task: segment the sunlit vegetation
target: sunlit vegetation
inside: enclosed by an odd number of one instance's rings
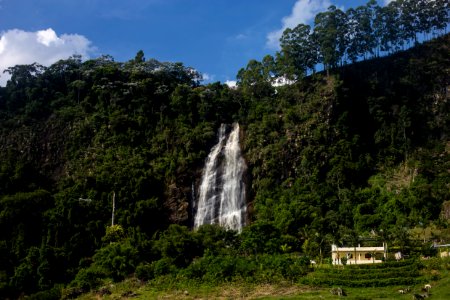
[[[100,292],[122,280],[163,286],[227,286],[231,281],[247,285],[280,285],[304,282],[322,276],[310,264],[311,259],[328,267],[331,243],[350,246],[388,242],[390,251],[399,251],[411,257],[436,255],[431,242],[449,243],[450,157],[449,66],[450,36],[444,34],[448,23],[447,1],[396,1],[380,8],[373,0],[364,6],[344,12],[335,7],[318,15],[313,29],[304,24],[285,31],[281,39],[281,50],[275,57],[267,56],[260,62],[253,60],[238,73],[238,87],[233,89],[218,82],[203,86],[199,72],[180,63],[168,63],[146,58],[141,50],[128,62],[116,62],[110,55],[83,61],[76,55],[47,67],[36,64],[15,66],[7,70],[12,76],[5,87],[0,87],[0,297],[16,298],[22,295],[33,295],[34,299],[54,299],[75,297],[90,291]],[[242,131],[241,147],[248,166],[247,174],[249,223],[240,234],[215,226],[204,226],[193,232],[192,187],[197,187],[204,161],[215,140],[220,123],[240,122]],[[416,284],[423,279],[438,280],[447,276],[448,262],[434,265],[444,275],[431,278],[419,264],[407,272],[405,284]],[[275,78],[290,79],[290,84],[275,87]],[[391,278],[379,276],[380,286],[394,284]],[[366,282],[352,282],[348,286],[361,287]],[[397,278],[402,271],[390,269]],[[114,224],[112,220],[113,200],[115,204]],[[349,277],[345,270],[340,279]]]

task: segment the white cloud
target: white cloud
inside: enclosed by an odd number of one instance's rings
[[[384,0],[384,4],[385,6],[389,4],[391,2],[395,0]]]
[[[54,30],[50,29],[46,29],[48,30],[42,30],[37,32],[37,41],[42,44],[43,44],[48,47],[49,47],[51,43],[58,44],[59,44],[64,41],[61,40],[63,39],[58,38]]]
[[[228,87],[232,88],[236,88],[237,86],[237,82],[233,80],[229,80],[225,81],[225,84],[229,86]]]
[[[204,81],[210,82],[214,81],[215,77],[215,75],[211,75],[207,73],[202,73],[202,77]]]
[[[34,32],[29,32],[17,29],[13,29],[0,33],[0,86],[4,86],[9,78],[9,75],[3,72],[6,68],[21,64],[31,64],[35,62],[43,65],[48,66],[61,59],[65,59],[75,54],[81,55],[84,58],[88,58],[90,53],[94,50],[89,40],[84,36],[76,34],[63,34],[58,36],[54,30],[51,28]]]
[[[270,32],[267,36],[266,46],[272,49],[279,49],[279,40],[282,35],[283,31],[288,28],[293,28],[299,24],[307,24],[311,22],[314,18],[316,14],[327,9],[332,3],[328,0],[297,0],[293,7],[290,15],[283,17],[282,22],[282,26],[280,29]]]

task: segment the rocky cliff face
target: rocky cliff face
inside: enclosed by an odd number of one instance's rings
[[[166,200],[164,203],[164,205],[168,211],[169,215],[169,222],[179,224],[189,225],[189,216],[190,218],[189,209],[191,200],[190,197],[191,192],[188,186],[181,187],[177,186],[177,183],[173,182],[167,186],[166,195]]]

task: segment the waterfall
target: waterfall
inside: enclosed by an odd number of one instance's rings
[[[245,197],[245,184],[243,181],[243,176],[246,168],[246,164],[241,154],[239,143],[239,124],[233,124],[231,132],[227,135],[227,126],[222,124],[219,130],[217,143],[211,150],[206,160],[199,189],[197,207],[194,222],[194,229],[204,224],[218,224],[229,229],[240,231],[245,223],[246,208]]]

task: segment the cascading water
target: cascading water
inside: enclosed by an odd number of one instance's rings
[[[245,223],[246,208],[245,197],[245,184],[243,181],[243,176],[246,168],[246,164],[241,154],[239,143],[239,124],[235,123],[230,133],[227,136],[227,126],[222,124],[219,130],[218,143],[211,150],[206,160],[198,195],[197,209],[194,220],[194,229],[204,224],[217,224],[240,232]]]

